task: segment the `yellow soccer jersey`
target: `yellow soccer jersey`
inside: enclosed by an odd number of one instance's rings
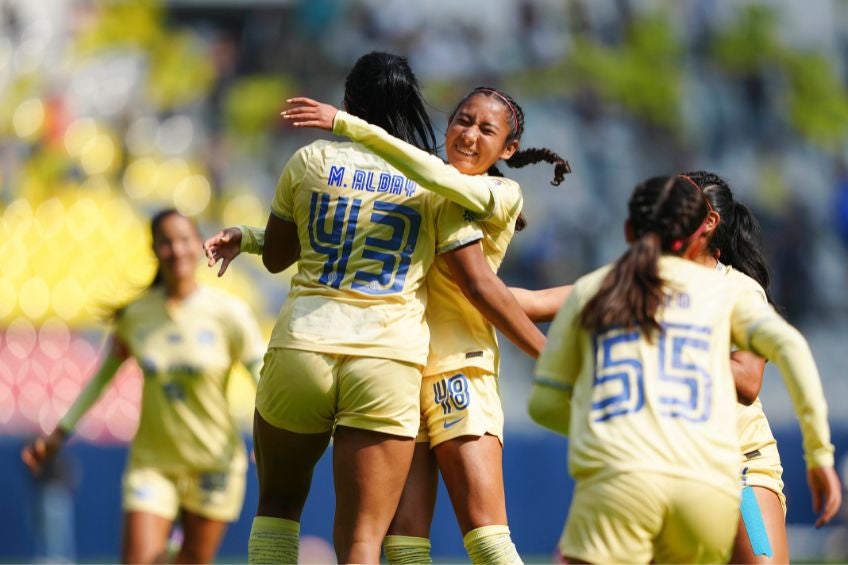
[[[761,450],[767,446],[777,444],[773,435],[759,399],[758,397],[749,407],[742,404],[737,404],[737,430],[742,455]],[[764,303],[768,302],[765,293],[756,281],[729,266],[719,263],[716,267],[717,271],[726,275],[732,283],[742,285],[755,286],[759,292],[751,294],[752,299],[756,297]]]
[[[226,390],[233,365],[238,362],[249,364],[261,360],[265,350],[265,342],[252,314],[242,301],[216,289],[202,286],[176,307],[167,305],[164,289],[156,286],[127,306],[119,316],[116,332],[138,362],[144,375],[141,412],[138,430],[131,447],[130,464],[137,466],[150,466],[166,470],[183,470],[220,471],[246,468],[245,450],[228,405]]]
[[[296,151],[282,173],[272,205],[272,214],[297,224],[300,248],[297,273],[292,279],[292,287],[273,332],[269,346],[394,359],[425,365],[430,337],[424,318],[426,302],[425,276],[436,254],[481,239],[482,232],[460,207],[421,187],[374,154],[353,143],[317,141]]]
[[[453,280],[449,266],[443,257],[437,257],[427,279],[429,299],[426,316],[430,329],[430,350],[424,375],[432,375],[471,366],[477,367],[493,374],[498,374],[499,363],[498,344],[495,328],[464,295],[459,287]],[[483,252],[490,267],[497,274],[515,230],[515,222],[522,208],[523,198],[518,184],[507,179],[491,179],[496,184],[499,197],[495,202],[493,213],[484,220],[478,222],[485,235],[482,242]]]
[[[736,393],[730,367],[730,342],[773,360],[791,382],[798,383],[805,393],[805,416],[819,427],[817,450],[832,450],[817,370],[803,338],[766,304],[752,295],[762,291],[756,286],[731,283],[722,273],[677,257],[663,256],[660,261],[660,274],[667,284],[664,304],[657,315],[665,331],[650,342],[639,331],[615,328],[593,336],[579,326],[579,314],[586,303],[597,291],[610,266],[581,278],[551,326],[548,342],[536,366],[537,377],[530,403],[530,411],[535,420],[562,433],[570,429],[569,468],[575,479],[587,479],[624,471],[646,471],[701,478],[735,496],[738,490],[739,446],[736,434]],[[548,404],[548,397],[557,399],[558,405]],[[806,377],[815,374],[815,383]]]
[[[829,431],[826,427],[827,422],[820,417],[816,418],[809,413],[810,409],[827,414],[823,396],[800,399],[803,391],[812,387],[816,390],[821,391],[820,382],[812,383],[819,380],[818,373],[805,373],[801,387],[783,375],[797,413],[801,415],[799,419],[804,440],[805,458],[809,468],[833,465],[833,452],[829,447]],[[749,406],[737,405],[737,429],[743,455],[775,445],[776,441],[771,430],[759,398]],[[757,298],[763,303],[767,303],[766,295],[758,283],[746,275],[730,267],[722,265],[719,272],[724,272],[731,284],[758,291],[751,293],[751,299]]]
[[[484,255],[493,271],[497,272],[515,231],[515,222],[523,207],[523,197],[519,185],[510,179],[482,175],[474,176],[465,175],[440,159],[394,137],[381,128],[340,111],[334,121],[334,132],[346,136],[368,148],[424,187],[462,204],[476,217],[485,236],[482,243]],[[496,375],[498,366],[498,347],[495,329],[477,309],[467,300],[453,280],[448,265],[443,258],[437,257],[427,279],[428,296],[427,319],[430,329],[430,351],[424,375],[432,375],[473,365]]]

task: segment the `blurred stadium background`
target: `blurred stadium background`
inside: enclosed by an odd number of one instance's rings
[[[128,366],[80,426],[75,438],[51,474],[39,482],[28,476],[17,455],[24,441],[53,427],[92,373],[108,328],[102,315],[146,285],[154,273],[147,218],[159,208],[172,206],[197,219],[205,236],[233,223],[264,224],[278,174],[294,149],[315,139],[315,132],[287,129],[277,116],[286,97],[297,93],[340,104],[345,74],[357,56],[376,48],[406,55],[422,83],[439,136],[457,99],[475,84],[496,85],[515,95],[528,115],[524,146],[548,146],[570,159],[574,172],[558,190],[548,185],[552,173],[545,166],[506,172],[524,185],[529,228],[517,236],[501,274],[509,284],[534,288],[566,283],[620,254],[626,197],[636,181],[650,175],[703,168],[722,174],[762,221],[778,305],[809,339],[822,371],[844,481],[848,479],[848,389],[843,358],[848,333],[848,1],[653,0],[346,0],[188,0],[148,1],[0,0],[0,507],[0,561],[115,561],[120,521],[119,484],[126,444],[136,427],[141,375]],[[524,410],[532,364],[506,342],[501,382],[508,423],[505,456],[510,520],[519,552],[545,560],[552,554],[571,495],[564,461],[566,444],[530,424]],[[786,471],[791,551],[795,559],[845,561],[848,557],[845,510],[835,525],[813,531],[798,430],[781,378],[770,368],[762,397],[781,446]],[[288,287],[288,275],[270,276],[254,258],[241,259],[222,280],[203,266],[202,279],[239,295],[252,305],[268,333]],[[303,523],[308,559],[326,561],[333,501],[328,464],[322,461]],[[443,492],[434,529],[434,555],[444,560],[464,558],[459,532]],[[222,546],[221,560],[242,561],[257,494],[253,473],[244,512]],[[252,385],[241,375],[231,390],[247,433],[252,407]]]

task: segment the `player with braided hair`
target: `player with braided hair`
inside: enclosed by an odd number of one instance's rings
[[[499,268],[520,216],[523,200],[519,184],[500,176],[493,164],[502,158],[512,167],[545,161],[555,164],[553,184],[559,185],[570,168],[566,161],[548,149],[518,150],[524,127],[523,111],[513,99],[496,89],[480,87],[464,98],[450,116],[445,142],[449,165],[376,126],[308,98],[291,99],[297,106],[283,114],[297,125],[330,129],[368,148],[418,184],[463,205],[477,220],[484,234],[482,245],[475,242],[449,254],[439,255],[427,277],[428,296],[427,319],[430,330],[430,351],[421,388],[422,421],[410,475],[396,516],[383,546],[390,563],[429,562],[429,532],[436,498],[436,468],[440,468],[453,503],[468,552],[474,563],[520,563],[507,526],[502,470],[503,413],[498,392],[498,346],[492,317],[480,307],[474,279],[462,273],[491,273]],[[536,321],[550,320],[569,287],[533,292],[523,291],[520,302]],[[226,253],[207,244],[211,259],[226,258]],[[245,228],[249,240],[259,235]]]
[[[730,278],[699,261],[719,218],[697,184],[685,176],[651,178],[636,187],[630,199],[625,231],[630,248],[615,262],[579,279],[549,330],[547,345],[538,361],[529,406],[530,416],[541,425],[569,436],[569,469],[577,484],[559,550],[571,562],[710,563],[727,562],[735,537],[739,497],[739,446],[736,436],[736,392],[730,366],[730,343],[773,360],[783,374],[811,432],[809,450],[821,457],[832,455],[826,405],[814,361],[804,338],[778,315],[766,301],[758,299],[763,290],[749,277]]]
[[[786,501],[783,493],[782,468],[776,442],[758,396],[762,382],[765,360],[747,351],[732,351],[731,363],[739,400],[737,407],[737,427],[742,456],[742,494],[741,515],[731,563],[786,563],[789,559],[785,522]],[[684,174],[700,187],[719,219],[715,229],[708,233],[707,244],[700,258],[700,262],[723,273],[731,280],[746,275],[758,283],[762,289],[761,300],[769,302],[769,276],[761,247],[759,224],[749,209],[735,199],[732,191],[724,179],[709,171],[694,171]],[[839,482],[830,453],[807,452],[808,478],[816,510],[822,511],[816,526],[826,524],[841,505]],[[802,418],[802,432],[805,438],[805,446],[815,445],[815,440],[809,439],[814,433]]]

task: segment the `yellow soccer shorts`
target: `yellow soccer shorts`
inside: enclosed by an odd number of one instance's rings
[[[463,369],[424,377],[420,391],[421,413],[421,423],[416,441],[420,443],[430,442],[431,448],[451,439],[463,436],[482,436],[488,434],[496,437],[503,444],[504,417],[500,396],[497,376],[476,367],[468,367]]]
[[[412,438],[416,436],[420,420],[419,394],[421,383],[421,367],[414,364],[390,359],[332,354],[285,348],[270,348],[265,357],[256,398],[256,408],[262,418],[275,427],[298,433],[312,434],[330,431],[336,426],[344,426]]]
[[[773,492],[778,496],[785,515],[786,511],[786,500],[783,490],[782,474],[783,470],[778,450],[775,443],[771,441],[771,444],[743,455],[745,459],[741,475],[742,487],[749,486],[764,488]]]
[[[727,563],[737,530],[739,506],[739,497],[696,480],[656,473],[621,473],[577,482],[560,546],[562,555],[593,563]]]
[[[236,521],[241,513],[245,491],[246,471],[203,472],[168,472],[150,467],[138,467],[130,466],[125,472],[123,478],[123,507],[125,512],[133,511],[150,513],[173,521],[182,509],[206,518],[226,522]]]

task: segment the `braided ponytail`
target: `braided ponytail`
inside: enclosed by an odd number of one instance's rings
[[[530,148],[522,150],[516,151],[510,159],[506,160],[507,165],[512,168],[520,168],[529,164],[533,164],[544,161],[555,165],[554,178],[551,182],[552,185],[559,186],[564,179],[565,174],[571,173],[570,163],[548,148]]]

